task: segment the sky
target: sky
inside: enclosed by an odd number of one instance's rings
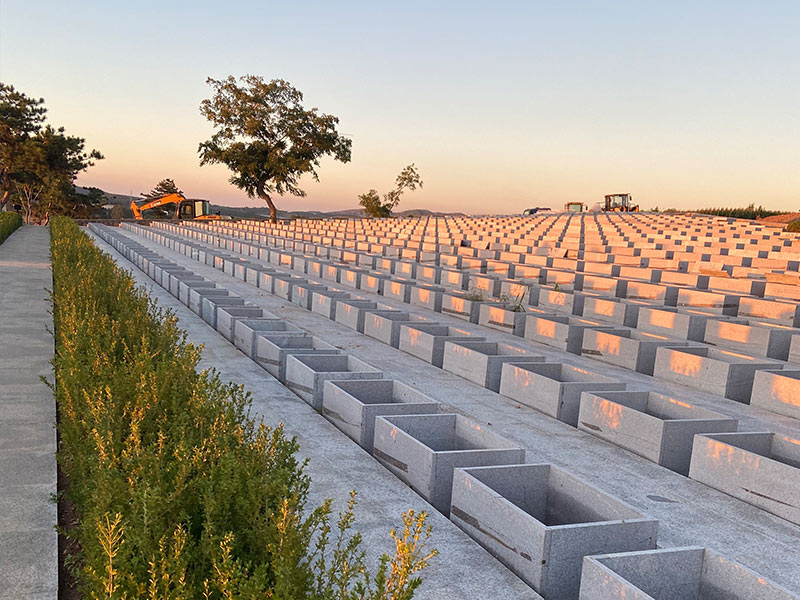
[[[214,132],[198,108],[212,92],[205,79],[250,74],[284,79],[303,92],[306,106],[340,117],[339,131],[353,140],[352,162],[344,164],[322,159],[319,183],[304,177],[305,198],[275,198],[279,209],[330,210],[358,207],[358,195],[372,188],[386,193],[405,164],[415,163],[424,181],[423,189],[404,195],[399,209],[422,208],[478,214],[518,213],[530,206],[562,207],[566,201],[598,202],[608,193],[631,193],[643,209],[761,205],[774,210],[800,210],[800,5],[797,1],[637,1],[407,2],[202,2],[68,2],[0,0],[0,80],[34,97],[44,97],[50,122],[86,139],[87,147],[99,149],[106,158],[80,176],[77,183],[123,194],[147,192],[162,178],[172,178],[187,195],[227,205],[261,205],[227,182],[231,173],[222,165],[200,167],[196,148]]]

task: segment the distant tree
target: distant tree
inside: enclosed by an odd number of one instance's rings
[[[223,80],[207,79],[214,91],[212,98],[203,100],[200,107],[201,112],[217,129],[210,140],[201,143],[198,149],[201,165],[223,163],[234,173],[229,181],[252,197],[256,195],[268,204],[272,223],[277,222],[277,210],[270,195],[289,193],[303,198],[307,194],[298,187],[298,179],[308,173],[318,182],[317,168],[322,157],[329,156],[343,163],[349,162],[351,157],[351,141],[337,132],[338,117],[302,107],[303,94],[285,81],[276,79],[266,83],[260,76],[247,75],[240,78],[241,86],[232,75]]]
[[[364,209],[365,214],[370,217],[383,218],[391,216],[392,210],[398,206],[402,195],[407,190],[414,191],[417,187],[422,188],[423,183],[414,163],[403,169],[396,179],[395,189],[383,195],[383,201],[376,190],[372,189],[366,193],[359,196],[360,201],[359,203]]]
[[[46,222],[53,213],[76,217],[89,217],[97,206],[98,198],[89,194],[78,194],[73,183],[79,174],[104,156],[97,151],[85,152],[85,139],[66,135],[63,128],[56,129],[48,125],[20,144],[15,160],[15,170],[11,178],[11,197],[21,204],[26,223],[37,220]]]
[[[0,82],[0,211],[4,210],[10,199],[13,179],[18,167],[18,161],[23,151],[23,147],[28,140],[39,131],[45,118],[46,108],[42,107],[44,100],[31,98],[18,91],[12,86]]]
[[[169,178],[167,178],[158,182],[158,184],[149,192],[139,194],[143,197],[149,200],[150,199],[158,198],[166,195],[176,193],[182,195],[182,191],[178,188],[173,180]]]

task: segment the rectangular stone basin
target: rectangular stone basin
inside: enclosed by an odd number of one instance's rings
[[[501,370],[504,363],[524,364],[529,363],[540,363],[545,361],[545,357],[533,353],[523,348],[503,343],[479,341],[456,342],[448,341],[444,347],[442,368],[498,393],[500,386]]]
[[[608,363],[648,375],[653,375],[656,351],[658,347],[685,347],[691,343],[687,341],[671,339],[657,334],[632,330],[607,330],[587,329],[584,334],[581,354],[602,362]]]
[[[233,339],[234,345],[238,348],[250,358],[255,358],[256,354],[256,343],[257,335],[267,333],[295,333],[301,335],[305,334],[300,329],[285,320],[276,318],[269,318],[265,319],[240,319],[235,322]]]
[[[745,432],[704,435],[697,435],[694,439],[689,477],[794,523],[800,525],[800,440],[768,432]]]
[[[797,600],[797,596],[749,569],[702,547],[684,547],[645,551],[587,556],[584,560],[579,600]]]
[[[550,464],[522,464],[510,466],[495,466],[457,469],[454,474],[450,515],[451,520],[502,562],[546,599],[574,600],[578,598],[583,556],[616,551],[630,551],[656,548],[658,522],[563,470]]]
[[[450,509],[454,468],[507,464],[516,464],[524,462],[525,450],[481,425],[457,414],[436,414],[377,417],[375,424],[373,455],[391,471],[443,514],[448,515]]]
[[[233,341],[234,329],[236,320],[241,319],[278,318],[270,313],[266,313],[259,307],[252,305],[245,304],[240,306],[218,306],[216,313],[216,328],[218,332],[230,341]]]
[[[442,404],[413,388],[394,380],[327,380],[324,385],[322,414],[337,427],[367,451],[372,452],[375,425],[375,420],[378,416],[438,413]]]
[[[401,350],[418,357],[433,365],[442,368],[445,341],[483,341],[484,338],[472,335],[467,331],[445,325],[421,323],[423,324],[405,324],[401,326],[398,348]]]
[[[583,392],[581,397],[578,428],[606,440],[678,473],[688,476],[694,434],[732,432],[737,430],[738,421],[725,415],[702,408],[681,400],[653,392],[641,391],[631,392]]]
[[[577,428],[581,393],[585,391],[625,391],[626,384],[581,368],[561,363],[520,364],[506,363],[502,365],[500,393],[525,405],[573,426]]]
[[[581,354],[584,332],[589,329],[597,329],[611,331],[620,331],[621,328],[599,322],[581,318],[558,315],[526,314],[524,338],[575,354]]]
[[[656,352],[656,356],[653,373],[655,377],[685,385],[744,403],[750,403],[754,374],[758,369],[779,369],[783,364],[766,359],[757,359],[748,355],[721,349],[705,347],[695,347],[679,348],[659,347]]]
[[[378,369],[350,355],[342,354],[293,354],[287,357],[286,364],[285,385],[319,412],[322,408],[324,382],[328,380],[367,379],[383,379],[383,373]]]
[[[256,335],[256,353],[254,359],[259,365],[281,382],[285,382],[286,358],[293,354],[339,354],[340,350],[317,337],[292,331],[282,332],[264,332]]]
[[[758,370],[755,374],[751,399],[751,406],[766,410],[778,414],[800,419],[800,370]]]

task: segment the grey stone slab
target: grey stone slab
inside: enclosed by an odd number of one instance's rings
[[[368,452],[372,452],[376,417],[394,415],[438,413],[442,404],[413,388],[394,380],[386,380],[328,380],[324,383],[322,414],[337,427]]]
[[[744,566],[702,547],[683,547],[634,552],[587,556],[584,560],[579,600],[797,600],[800,596],[795,595]]]
[[[760,370],[755,372],[751,401],[752,406],[797,419],[800,419],[800,370],[784,369],[786,370]]]
[[[737,420],[718,413],[697,407],[685,401],[653,392],[582,392],[578,424],[579,428],[684,475],[688,475],[694,435],[701,433],[720,433],[736,431],[738,424]]]
[[[444,347],[442,368],[457,375],[493,391],[498,392],[500,387],[501,370],[504,363],[523,364],[545,362],[545,357],[535,354],[524,348],[504,343],[479,341],[446,341]]]
[[[717,434],[697,435],[694,439],[689,477],[761,508],[793,523],[800,524],[800,440],[767,432],[742,432]]]
[[[445,515],[449,515],[452,491],[453,471],[456,467],[481,466],[504,464],[517,464],[524,461],[525,451],[512,443],[474,422],[461,416],[452,414],[377,417],[375,425],[373,455],[391,471]]]
[[[545,598],[578,599],[583,557],[591,554],[652,549],[656,547],[658,522],[568,473],[550,464],[526,464],[520,465],[456,469],[453,481],[450,518]]]
[[[286,358],[285,385],[318,411],[322,410],[324,384],[330,380],[368,379],[383,379],[383,373],[370,365],[350,355],[342,354],[292,354]]]

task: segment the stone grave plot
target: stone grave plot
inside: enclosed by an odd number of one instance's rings
[[[324,382],[330,380],[371,379],[383,379],[383,373],[379,370],[349,354],[296,354],[287,355],[285,369],[285,385],[318,411],[322,410]]]
[[[729,322],[716,320],[707,322],[704,339],[706,343],[754,356],[760,356],[785,361],[789,359],[790,349],[793,338],[800,335],[800,330],[790,327],[766,322],[750,321],[745,323]]]
[[[656,350],[660,347],[684,347],[695,344],[687,341],[671,339],[657,334],[626,329],[607,330],[595,329],[586,329],[583,335],[581,355],[603,362],[648,375],[653,375],[656,354]]]
[[[216,306],[216,328],[218,332],[230,341],[233,341],[235,324],[238,320],[245,319],[258,319],[262,318],[277,319],[276,315],[264,311],[259,307],[247,303],[240,306]]]
[[[694,438],[689,477],[763,509],[795,524],[800,524],[800,440],[768,432],[742,432],[698,435]]]
[[[372,453],[375,425],[375,421],[378,416],[402,415],[416,415],[442,412],[441,404],[435,400],[413,388],[395,380],[328,380],[324,383],[322,414],[338,428],[366,450]]]
[[[509,333],[518,337],[523,337],[525,324],[526,308],[521,305],[516,307],[511,306],[507,303],[485,302],[479,306],[478,323],[486,327]]]
[[[526,314],[525,322],[524,337],[529,340],[562,350],[574,354],[581,354],[584,333],[590,329],[595,329],[609,331],[624,331],[624,329],[599,322],[581,318],[557,315]]]
[[[652,549],[656,547],[658,522],[568,473],[550,464],[522,464],[516,465],[456,469],[453,479],[450,519],[477,541],[546,599],[578,599],[583,556],[593,554]]]
[[[537,364],[533,363],[523,364],[506,363],[502,365],[499,393],[520,403],[577,428],[581,393],[585,391],[625,391],[626,384],[584,369],[567,364],[546,362]]]
[[[376,312],[395,312],[391,306],[368,300],[342,300],[337,302],[337,308],[335,321],[364,334],[364,323],[367,315]]]
[[[442,368],[444,353],[445,342],[484,341],[483,337],[476,336],[465,330],[454,327],[432,323],[404,324],[400,327],[398,348],[435,366]]]
[[[742,565],[734,562],[708,549],[700,547],[685,547],[588,556],[584,558],[580,587],[579,600],[798,600],[799,597]]]
[[[255,360],[257,353],[257,336],[268,333],[282,333],[284,334],[295,333],[303,336],[305,332],[283,319],[273,318],[264,318],[260,319],[237,319],[234,326],[233,344],[249,357]]]
[[[454,468],[466,467],[524,463],[525,450],[488,429],[464,417],[454,414],[432,414],[428,415],[408,415],[377,417],[375,423],[373,454],[380,462],[445,515],[449,515]]]
[[[416,315],[401,311],[381,311],[371,312],[364,317],[364,329],[363,333],[395,348],[399,347],[400,336],[403,326],[417,324],[427,321],[425,319]],[[428,321],[429,324],[437,324],[430,322]]]
[[[758,370],[755,374],[750,405],[778,414],[800,419],[800,370],[785,369],[787,370]]]
[[[653,375],[658,378],[681,384],[744,403],[749,405],[755,372],[759,370],[773,370],[782,368],[783,363],[766,359],[758,359],[748,355],[722,349],[703,347],[671,348],[662,346],[657,349]]]
[[[546,358],[519,347],[504,343],[481,341],[462,341],[458,342],[448,341],[444,346],[442,368],[457,375],[493,391],[498,392],[500,388],[501,369],[504,363],[523,364],[544,362]]]
[[[340,354],[340,350],[317,337],[300,332],[289,330],[290,331],[261,332],[256,335],[255,344],[255,354],[253,358],[259,365],[281,382],[285,384],[287,358],[294,354],[312,355],[316,354],[323,355],[335,355]]]
[[[716,412],[695,406],[685,401],[653,392],[627,392],[583,392],[581,396],[578,428],[683,475],[688,475],[694,435],[702,433],[715,433],[736,432],[738,424],[737,420]]]

